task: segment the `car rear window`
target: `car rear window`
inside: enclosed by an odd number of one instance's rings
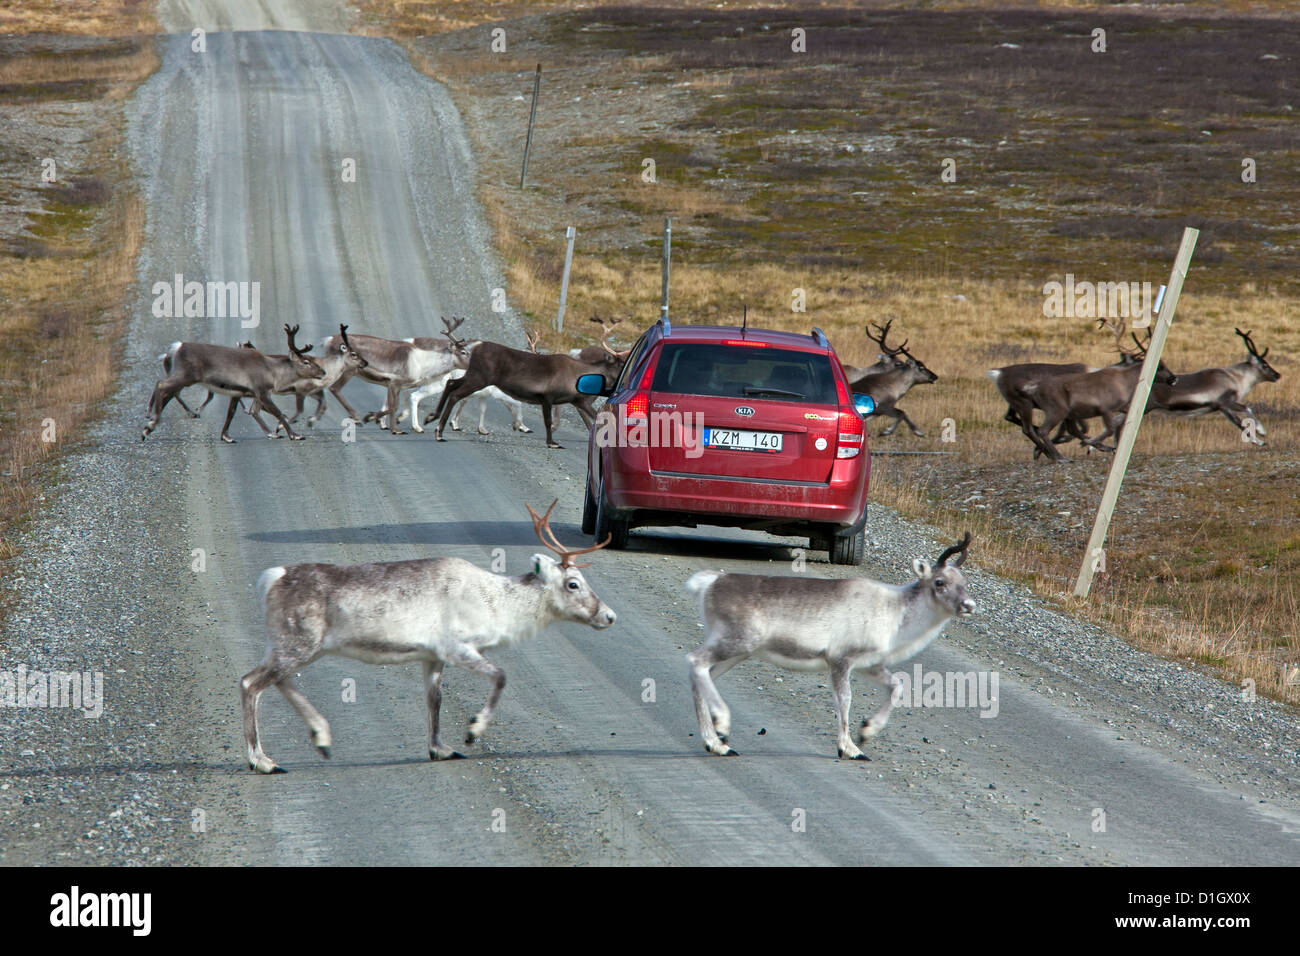
[[[767,347],[716,344],[670,343],[663,346],[652,387],[654,391],[730,398],[801,402],[828,405],[837,405],[837,392],[828,354]]]

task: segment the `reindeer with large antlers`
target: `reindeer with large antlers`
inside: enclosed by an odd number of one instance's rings
[[[906,423],[915,436],[924,437],[923,433],[897,404],[914,385],[935,383],[939,377],[907,350],[907,340],[894,349],[886,344],[889,328],[892,323],[891,319],[883,328],[876,326],[879,332],[878,341],[888,362],[893,362],[893,367],[885,371],[870,373],[851,381],[852,391],[869,394],[875,402],[875,410],[870,414],[894,419],[893,423],[880,432],[881,436],[887,436],[893,433],[901,423]],[[898,360],[899,355],[906,356],[903,360]]]
[[[1260,382],[1277,382],[1281,376],[1266,360],[1269,348],[1259,353],[1251,338],[1252,333],[1234,330],[1243,341],[1248,352],[1247,360],[1231,366],[1210,368],[1178,376],[1176,384],[1155,384],[1147,408],[1162,410],[1175,415],[1192,417],[1219,411],[1246,434],[1245,418],[1254,422],[1253,433],[1246,433],[1256,444],[1264,445],[1265,430],[1244,400],[1249,391]]]
[[[287,419],[270,398],[271,394],[286,394],[303,380],[317,380],[325,375],[324,368],[308,355],[313,346],[297,347],[294,340],[299,327],[285,324],[289,354],[284,356],[266,355],[253,348],[229,347],[205,343],[175,342],[168,349],[163,361],[169,377],[157,383],[147,406],[149,417],[142,431],[142,442],[156,428],[163,408],[184,389],[191,385],[202,385],[212,392],[230,395],[230,402],[220,436],[223,442],[235,443],[228,431],[241,398],[251,398],[251,412],[269,437],[277,437],[256,416],[256,411],[267,410],[274,414],[291,440],[302,440],[302,436],[293,432]]]
[[[870,760],[850,737],[852,671],[861,669],[890,695],[883,706],[859,727],[859,744],[882,731],[893,705],[890,666],[905,661],[932,644],[949,619],[971,615],[976,610],[959,567],[964,563],[971,538],[969,531],[958,544],[943,551],[933,565],[918,556],[912,564],[916,579],[905,585],[892,585],[858,577],[831,579],[740,574],[700,571],[686,582],[686,590],[698,595],[706,643],[687,657],[700,732],[706,751],[723,757],[737,754],[726,742],[731,723],[731,714],[713,679],[752,656],[789,669],[829,671],[838,720],[838,751],[841,758]]]
[[[423,661],[428,717],[428,755],[434,761],[464,756],[442,742],[439,731],[442,672],[447,663],[463,667],[485,676],[492,683],[487,702],[470,723],[464,742],[471,745],[484,734],[494,715],[506,681],[503,670],[483,656],[486,649],[516,644],[533,637],[554,622],[569,621],[604,630],[615,623],[616,615],[591,589],[573,558],[603,548],[606,543],[574,550],[563,547],[549,525],[555,501],[543,516],[528,508],[538,539],[557,556],[533,554],[530,572],[516,577],[494,574],[460,558],[437,558],[344,566],[312,563],[268,568],[257,580],[268,630],[267,650],[261,663],[239,681],[249,766],[258,773],[284,772],[261,748],[257,725],[258,699],[263,691],[276,686],[308,725],[311,742],[324,757],[330,757],[332,740],[329,724],[294,684],[294,674],[318,658],[330,653],[376,665]]]

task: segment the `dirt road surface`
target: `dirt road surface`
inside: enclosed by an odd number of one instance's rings
[[[620,618],[607,633],[561,625],[526,645],[493,655],[510,677],[495,725],[464,762],[428,762],[419,666],[376,668],[325,658],[304,671],[299,685],[333,724],[334,759],[317,758],[301,722],[277,693],[263,697],[263,745],[290,773],[259,778],[244,763],[236,681],[260,660],[265,637],[252,584],[265,566],[302,561],[352,562],[453,554],[487,566],[501,547],[513,574],[539,549],[522,504],[560,499],[554,523],[561,540],[579,542],[585,440],[571,412],[554,451],[537,435],[513,435],[499,407],[489,418],[492,436],[391,436],[368,425],[343,442],[337,405],[305,442],[268,441],[240,414],[232,447],[217,442],[221,401],[193,422],[170,406],[149,442],[138,441],[145,400],[171,340],[255,341],[280,349],[284,321],[315,342],[339,325],[388,337],[436,333],[439,316],[466,315],[473,336],[522,342],[516,319],[490,311],[491,290],[502,286],[473,193],[474,165],[460,121],[443,89],[417,73],[393,42],[346,35],[347,15],[322,3],[162,3],[161,68],[131,101],[128,143],[148,204],[149,225],[123,390],[91,447],[69,467],[67,492],[31,540],[31,595],[6,638],[8,660],[102,662],[108,673],[106,725],[56,714],[0,713],[25,756],[3,754],[6,862],[56,860],[293,864],[1294,864],[1300,857],[1296,723],[1284,710],[1180,665],[1149,658],[980,571],[977,543],[968,565],[977,618],[955,623],[919,661],[927,670],[997,672],[997,716],[973,708],[900,707],[866,763],[836,760],[831,699],[823,677],[743,664],[719,683],[734,713],[737,760],[706,756],[696,736],[684,658],[701,636],[682,581],[703,567],[791,574],[792,541],[706,530],[642,532],[627,552],[597,554],[586,576]],[[189,280],[261,281],[261,327],[242,331],[236,319],[154,318],[150,288],[180,272]],[[905,580],[910,557],[944,547],[929,531],[877,508],[868,529],[871,556],[862,571],[833,568],[814,554],[805,573]],[[449,671],[444,726],[464,726],[487,694],[478,676]],[[126,835],[112,809],[130,803],[154,808]],[[376,408],[382,393],[359,382],[347,387],[354,405]],[[855,715],[876,709],[875,691],[859,680]],[[191,51],[191,27],[209,28],[206,53]],[[356,183],[342,181],[343,159],[356,160]]]

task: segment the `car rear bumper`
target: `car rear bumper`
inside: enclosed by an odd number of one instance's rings
[[[869,477],[869,455],[860,461],[848,460],[836,463],[829,483],[789,483],[770,480],[698,475],[619,468],[618,455],[611,456],[611,472],[605,476],[605,495],[614,512],[631,517],[631,512],[656,512],[689,516],[707,525],[710,515],[725,519],[722,524],[738,525],[752,518],[755,524],[770,522],[805,522],[849,528],[859,524],[866,510],[866,495]]]

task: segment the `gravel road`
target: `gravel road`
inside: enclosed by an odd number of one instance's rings
[[[5,863],[534,864],[1282,864],[1300,861],[1300,738],[1293,713],[1190,669],[1140,654],[1109,634],[1052,611],[1021,588],[979,571],[978,541],[966,568],[980,614],[952,625],[918,661],[929,671],[997,672],[997,717],[973,707],[899,707],[867,763],[834,760],[833,710],[824,677],[744,664],[719,682],[734,714],[738,760],[706,756],[695,734],[684,656],[701,634],[681,582],[703,567],[791,573],[791,542],[734,532],[662,530],[638,534],[627,552],[597,554],[587,578],[620,616],[610,632],[558,626],[529,644],[493,655],[511,678],[495,724],[467,761],[428,763],[419,666],[377,668],[326,658],[304,671],[299,685],[333,723],[334,759],[317,758],[297,717],[277,694],[263,698],[263,746],[290,774],[258,778],[244,765],[236,681],[260,659],[264,638],[252,582],[269,564],[456,555],[486,565],[499,547],[516,573],[538,547],[522,505],[560,499],[554,524],[562,540],[579,541],[584,439],[569,414],[558,451],[509,430],[503,410],[493,409],[490,437],[391,436],[368,426],[343,442],[336,412],[302,443],[267,442],[241,414],[233,447],[218,443],[219,412],[191,422],[171,407],[147,444],[137,440],[145,401],[169,341],[243,338],[237,319],[153,318],[150,286],[173,277],[262,282],[260,346],[280,346],[286,320],[316,341],[342,323],[381,336],[431,334],[440,315],[467,315],[474,336],[521,342],[518,322],[489,308],[501,280],[473,194],[474,166],[459,119],[443,89],[415,72],[392,42],[338,34],[348,17],[325,4],[247,4],[163,4],[162,67],[130,101],[128,142],[148,205],[149,230],[122,388],[87,450],[68,461],[62,492],[30,533],[20,572],[26,595],[3,636],[4,665],[103,671],[106,713],[98,721],[60,710],[0,710],[0,843]],[[873,508],[869,562],[860,573],[810,559],[805,573],[905,579],[911,557],[943,548],[931,530]],[[449,727],[465,724],[487,693],[481,678],[452,670],[443,704]],[[190,25],[242,29],[208,34],[206,54],[190,52]],[[352,403],[375,407],[380,391],[352,383]],[[876,708],[874,692],[860,680],[855,714]],[[342,159],[357,160],[357,182],[341,181]]]

